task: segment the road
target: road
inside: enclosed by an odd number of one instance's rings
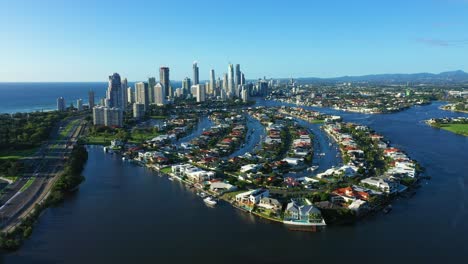
[[[69,156],[84,126],[83,117],[73,117],[61,122],[54,128],[49,140],[42,145],[35,155],[24,159],[24,163],[27,168],[22,177],[12,184],[5,188],[5,192],[0,198],[0,224],[2,231],[7,232],[11,231],[15,226],[21,222],[21,219],[27,216],[37,203],[41,202],[47,197],[49,192],[61,171],[66,160]],[[71,128],[66,135],[61,135],[60,131],[71,123],[73,124]],[[27,189],[25,185],[30,179],[34,179],[32,183]]]

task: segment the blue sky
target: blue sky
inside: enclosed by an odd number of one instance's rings
[[[201,79],[207,79],[211,68],[215,68],[217,76],[227,71],[228,62],[239,63],[247,78],[270,77],[325,77],[382,73],[436,72],[460,69],[468,71],[468,0],[451,0],[373,1],[369,0],[343,1],[253,0],[221,1],[197,0],[134,1],[56,0],[0,0],[0,82],[13,81],[105,81],[110,73],[117,72],[131,80],[142,80],[150,76],[158,76],[158,67],[164,65],[171,67],[171,79],[178,80],[191,75],[191,65],[194,60],[199,62]]]

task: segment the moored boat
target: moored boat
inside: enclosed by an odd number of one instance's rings
[[[215,206],[217,203],[217,201],[213,198],[210,196],[207,197],[202,200],[206,203],[205,204],[212,206]]]

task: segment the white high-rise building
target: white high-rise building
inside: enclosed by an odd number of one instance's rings
[[[197,102],[204,102],[206,99],[206,94],[205,85],[201,84],[197,84],[199,85],[196,85],[196,92]]]
[[[241,97],[243,101],[244,102],[248,102],[249,100],[249,92],[247,88],[243,85],[241,87]]]
[[[166,104],[166,100],[165,90],[161,83],[157,83],[154,87],[155,103],[157,105],[164,105]]]
[[[127,78],[124,78],[121,83],[121,87],[122,103],[122,110],[126,111],[124,110],[127,108],[128,102],[128,97],[127,99],[128,93],[127,95],[126,90],[128,87],[128,83]]]
[[[63,97],[59,97],[58,99],[57,97],[57,110],[60,111],[65,111],[66,109],[65,103],[65,99]]]
[[[135,103],[144,104],[145,106],[145,112],[148,107],[149,102],[148,95],[148,84],[143,82],[139,82],[135,84]]]
[[[127,90],[127,99],[128,104],[133,104],[135,101],[135,93],[134,93],[132,88],[130,87],[128,87]]]
[[[111,108],[107,107],[99,106],[93,108],[93,121],[94,125],[100,125],[112,127],[121,127],[123,123],[123,114],[120,108],[117,108],[113,107]]]
[[[83,109],[83,103],[82,99],[77,99],[77,109],[78,111],[82,111]]]
[[[190,90],[190,94],[191,92],[192,97],[196,98],[197,94],[197,85],[192,85]]]
[[[93,108],[93,121],[94,125],[105,125],[104,116],[104,106],[97,106]]]

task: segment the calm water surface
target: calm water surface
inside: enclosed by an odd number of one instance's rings
[[[180,184],[158,176],[146,169],[121,161],[118,157],[103,153],[102,148],[89,147],[89,160],[84,171],[86,179],[78,191],[66,199],[62,205],[45,211],[35,228],[32,236],[19,251],[3,256],[1,260],[6,263],[239,263],[334,263],[353,260],[389,263],[393,262],[412,263],[425,261],[429,263],[462,260],[468,258],[468,210],[468,138],[428,127],[421,121],[433,117],[463,115],[439,110],[440,102],[428,106],[414,107],[406,111],[389,115],[363,115],[320,109],[325,112],[342,114],[346,120],[368,125],[384,135],[396,146],[404,150],[427,169],[426,174],[432,176],[432,180],[426,181],[413,198],[395,201],[393,211],[387,215],[377,215],[352,226],[328,227],[325,232],[317,233],[291,232],[282,226],[259,219],[223,204],[215,208],[207,208],[200,198]],[[274,105],[277,103],[261,101],[261,105]]]

